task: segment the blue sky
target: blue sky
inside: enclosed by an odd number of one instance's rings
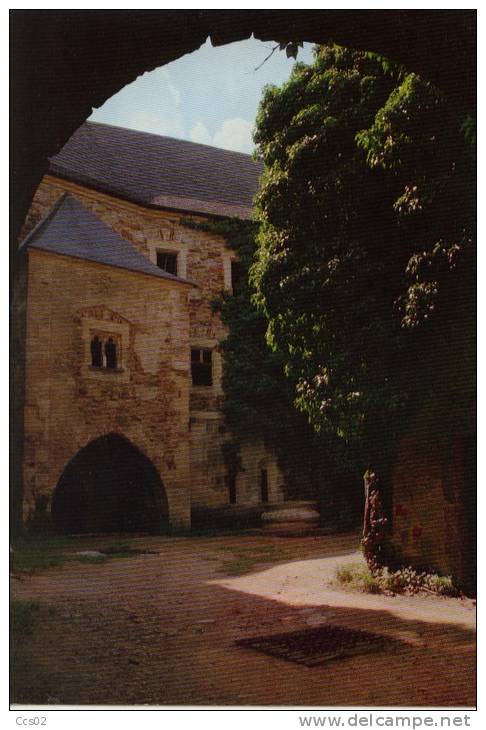
[[[258,70],[254,70],[265,58],[274,46],[274,42],[263,42],[252,39],[213,48],[208,40],[200,49],[156,70],[144,74],[108,100],[91,115],[90,120],[193,141],[248,153],[253,151],[251,134],[263,88],[268,84],[281,84],[289,77],[294,61],[278,49]],[[305,44],[304,49],[299,49],[298,61],[312,62],[311,44]]]

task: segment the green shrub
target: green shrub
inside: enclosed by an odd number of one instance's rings
[[[382,593],[382,587],[379,580],[370,572],[366,572],[361,577],[361,590],[366,593],[373,594],[378,594]]]
[[[450,576],[440,576],[436,574],[431,574],[424,571],[420,572],[409,566],[391,572],[387,567],[371,572],[367,566],[360,563],[353,563],[338,567],[336,571],[336,579],[339,584],[362,592],[376,594],[380,593],[385,594],[415,594],[422,591],[435,593],[439,595],[455,597],[460,594],[458,590]]]
[[[336,574],[337,579],[339,583],[344,584],[350,584],[353,580],[353,572],[349,566],[342,566],[337,569]]]
[[[440,595],[451,596],[453,597],[458,595],[458,591],[456,586],[455,586],[451,577],[447,576],[431,575],[429,578],[429,588]]]
[[[336,575],[338,582],[345,585],[360,582],[363,578],[364,574],[369,573],[368,569],[364,564],[358,563],[349,563],[337,568]]]
[[[337,568],[336,575],[337,580],[340,584],[351,588],[357,590],[368,593],[377,593],[381,592],[375,577],[371,573],[366,565],[361,563],[349,563]]]

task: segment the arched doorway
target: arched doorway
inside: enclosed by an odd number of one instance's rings
[[[65,468],[55,490],[52,503],[52,515],[55,526],[61,532],[71,534],[94,532],[139,532],[160,533],[168,523],[168,509],[166,495],[158,473],[151,461],[123,436],[112,433],[92,441],[78,452]]]

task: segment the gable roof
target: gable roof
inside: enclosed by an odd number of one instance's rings
[[[178,282],[188,284],[185,280],[171,274],[159,268],[135,249],[136,248],[84,207],[77,199],[65,193],[47,216],[30,232],[21,245],[20,249],[33,248],[128,270]]]
[[[51,158],[49,172],[54,175],[147,206],[214,215],[247,218],[251,217],[253,199],[263,167],[248,155],[182,140],[87,121],[73,135],[59,153]]]

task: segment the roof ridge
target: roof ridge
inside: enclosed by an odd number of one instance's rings
[[[19,251],[26,247],[31,243],[35,236],[45,225],[54,215],[60,207],[62,203],[69,195],[66,190],[60,197],[53,206],[44,217],[43,216],[22,241],[19,247]]]
[[[89,209],[76,197],[65,192],[58,200],[48,214],[22,242],[21,248],[25,249],[30,246],[51,253],[93,262],[156,277],[168,281],[194,286],[190,281],[164,271],[138,250],[136,246]],[[93,224],[98,226],[97,236],[99,241],[91,241],[86,250],[86,231],[92,231]],[[69,223],[69,233],[61,228],[61,236],[56,226],[56,213],[64,216],[59,220],[58,225],[66,222],[66,216]],[[106,253],[112,247],[115,242],[115,258],[112,251],[106,259]],[[54,229],[50,231],[45,225],[52,221]],[[71,245],[74,238],[75,246]],[[85,216],[85,221],[79,216]],[[45,230],[45,236],[40,235]]]
[[[164,139],[182,143],[196,147],[202,147],[211,149],[234,155],[239,155],[246,158],[253,159],[253,155],[250,153],[246,153],[217,146],[194,141],[183,138],[149,132],[128,127],[124,127],[120,125],[116,125],[104,122],[94,121],[87,119],[76,131],[87,125],[92,126],[100,126],[112,129],[119,130],[137,135],[144,135],[160,139]]]
[[[49,174],[144,205],[221,217],[236,215],[242,218],[251,218],[254,197],[262,170],[262,164],[247,154],[202,144],[97,122],[86,122],[75,131],[61,151],[50,158]],[[171,204],[160,201],[175,197],[179,199]]]

